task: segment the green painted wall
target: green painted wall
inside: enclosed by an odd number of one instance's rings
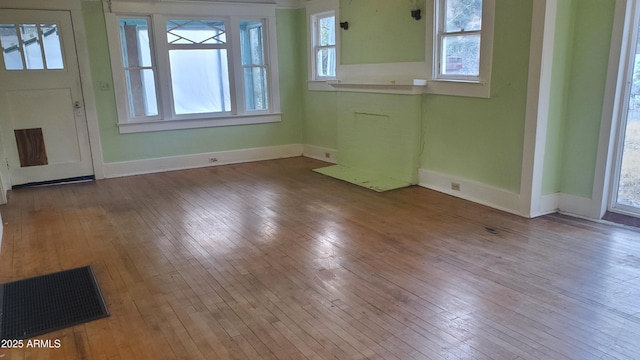
[[[348,167],[364,170],[408,183],[417,183],[417,169],[419,165],[421,128],[421,96],[379,94],[348,92],[338,93],[338,139],[339,163]]]
[[[554,52],[552,67],[552,73],[547,134],[544,163],[542,189],[542,195],[557,193],[561,191],[561,180],[563,161],[563,145],[567,116],[567,109],[572,61],[575,19],[577,4],[577,0],[558,1],[557,14],[555,25]]]
[[[575,28],[572,55],[568,102],[567,107],[567,122],[563,140],[564,145],[562,163],[561,192],[591,199],[595,170],[599,135],[604,95],[615,4],[615,0],[581,0],[577,2]]]
[[[306,90],[304,98],[304,143],[333,149],[338,149],[337,134],[338,136],[337,123],[338,116],[337,101],[338,93],[334,92],[320,91],[310,91]],[[305,82],[302,86],[307,87]]]
[[[349,21],[349,30],[338,29],[341,40],[341,63],[346,65],[351,64],[380,63],[411,62],[420,62],[425,60],[425,17],[418,21],[410,17],[412,7],[410,1],[370,0],[340,0],[340,21]],[[424,10],[424,0],[417,0],[419,7]]]
[[[298,32],[302,35],[300,39],[298,52],[302,64],[305,64],[301,73],[300,91],[303,98],[303,143],[333,149],[337,149],[337,93],[333,91],[309,91],[307,83],[308,44],[308,40],[306,36],[307,22],[306,12],[303,8],[298,15],[299,17],[300,27]]]
[[[101,2],[82,2],[83,12],[89,47],[92,76],[94,82],[104,158],[105,163],[141,159],[250,148],[297,143],[302,142],[302,97],[299,89],[302,63],[297,50],[299,41],[301,24],[299,14],[300,10],[277,10],[279,62],[280,70],[280,88],[282,119],[280,123],[194,129],[127,134],[118,134],[114,95],[112,91],[100,91],[98,83],[103,82],[112,82],[105,25]]]
[[[514,192],[519,192],[522,162],[530,37],[532,12],[532,0],[513,1],[497,0],[496,5],[491,99],[486,99],[430,95],[425,95],[423,109],[424,149],[422,153],[421,168],[461,177]]]

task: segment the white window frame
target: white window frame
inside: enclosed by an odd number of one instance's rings
[[[320,34],[319,23],[321,19],[332,17],[334,18],[334,25],[336,29],[336,35],[337,35],[339,27],[336,20],[336,15],[334,10],[318,13],[316,13],[311,15],[312,47],[313,49],[311,61],[312,65],[312,80],[318,80],[322,81],[335,79],[337,76],[322,76],[318,75],[318,63],[317,65],[318,52],[323,49],[330,48],[334,48],[334,54],[336,54],[337,48],[335,38],[334,41],[334,45],[324,46],[319,45],[320,41]],[[337,58],[333,60],[336,64],[336,71],[337,69]]]
[[[118,125],[120,133],[127,133],[208,127],[265,123],[281,121],[277,51],[275,4],[253,4],[249,7],[235,4],[204,4],[173,2],[151,3],[113,2],[110,9],[105,3],[105,14],[118,116]],[[228,31],[227,35],[231,101],[231,112],[176,115],[173,108],[168,47],[166,40],[166,21],[172,19],[191,19],[224,20]],[[122,17],[145,17],[150,19],[149,30],[153,42],[152,49],[156,70],[156,95],[158,99],[158,117],[130,118],[122,56],[118,20]],[[241,21],[259,21],[263,22],[264,55],[268,79],[268,110],[245,110],[245,104],[243,70],[240,43],[240,25]]]
[[[431,34],[427,33],[427,52],[426,59],[430,60],[431,79],[425,92],[437,94],[476,97],[489,98],[492,67],[495,8],[495,0],[482,0],[482,28],[480,32],[480,60],[478,76],[441,76],[439,70],[442,41],[441,40],[444,27],[444,4],[445,0],[434,0],[433,25],[431,29]]]
[[[333,87],[327,84],[327,81],[335,80],[339,71],[340,66],[340,42],[339,11],[339,0],[313,0],[306,3],[307,25],[308,56],[308,86],[309,90],[322,91],[336,91]],[[336,30],[335,37],[336,71],[336,76],[330,77],[318,77],[316,63],[316,49],[317,19],[333,14],[335,21]]]

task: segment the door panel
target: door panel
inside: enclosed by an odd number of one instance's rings
[[[47,89],[45,90],[29,90],[11,91],[6,94],[14,129],[27,128],[42,128],[49,165],[61,164],[81,161],[80,145],[77,140],[77,135],[72,138],[67,134],[77,134],[73,106],[73,100],[69,89]]]
[[[93,175],[93,171],[86,119],[84,112],[79,73],[70,14],[66,11],[4,10],[0,11],[0,30],[3,58],[0,64],[0,128],[9,168],[12,185],[55,180]],[[16,137],[8,135],[23,129],[42,129],[42,143],[32,141],[21,144],[23,153],[30,150],[23,147],[31,144],[44,147],[48,163],[41,165],[21,165]]]

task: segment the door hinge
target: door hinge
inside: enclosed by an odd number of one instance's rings
[[[6,164],[8,169],[10,167],[9,164],[8,158],[5,158]]]

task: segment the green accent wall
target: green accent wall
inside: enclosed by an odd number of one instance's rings
[[[573,0],[558,1],[555,27],[554,50],[552,65],[552,72],[551,87],[549,97],[549,107],[547,137],[545,151],[542,187],[542,196],[560,192],[563,161],[563,144],[567,119],[570,78],[571,73],[575,22],[575,18],[578,1]]]
[[[345,65],[354,64],[410,62],[421,62],[425,60],[425,22],[424,13],[421,20],[417,21],[411,17],[412,6],[410,1],[370,0],[340,0],[340,21],[349,23],[349,30],[338,29],[340,38],[341,63]],[[424,0],[417,0],[418,7],[425,11]]]
[[[220,127],[125,134],[118,133],[115,99],[113,91],[100,91],[99,86],[100,82],[112,83],[111,70],[103,11],[101,2],[88,2],[82,2],[82,7],[89,48],[92,77],[94,83],[104,159],[105,163],[163,157],[290,144],[302,143],[302,97],[299,89],[302,63],[298,53],[299,36],[305,36],[298,31],[301,27],[299,13],[303,10],[277,10],[278,48],[282,121],[277,123]]]
[[[522,164],[530,37],[532,14],[532,0],[512,1],[503,1],[497,0],[495,14],[494,45],[491,98],[487,99],[432,95],[425,95],[423,109],[424,149],[422,153],[421,168],[468,179],[513,192],[519,193],[521,176]]]
[[[419,165],[421,129],[421,96],[360,93],[352,92],[343,92],[338,95],[338,139],[339,163],[348,167],[363,170],[390,178],[413,184],[417,183],[417,169]]]
[[[567,108],[567,121],[563,139],[564,144],[562,161],[561,192],[582,197],[591,198],[597,157],[597,150],[603,105],[615,6],[615,0],[579,0],[576,6],[575,25]]]

